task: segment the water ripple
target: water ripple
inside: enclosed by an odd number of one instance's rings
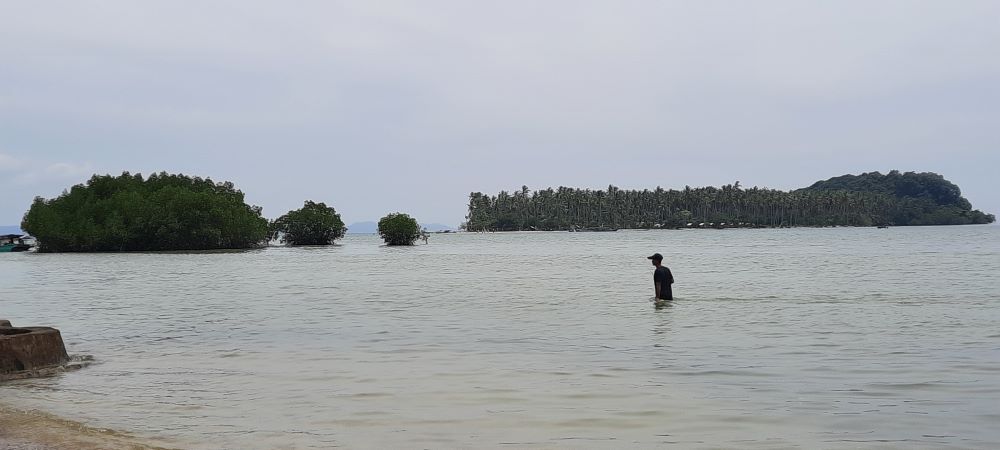
[[[0,259],[7,282],[0,289],[0,313],[20,325],[53,325],[61,329],[70,353],[94,355],[90,367],[51,378],[15,381],[0,386],[3,402],[50,411],[100,427],[126,430],[184,448],[474,447],[577,448],[639,447],[754,448],[893,446],[992,448],[1000,446],[995,404],[1000,403],[1000,301],[1000,227],[918,227],[875,233],[870,229],[706,230],[594,233],[436,234],[429,245],[405,249],[381,247],[374,236],[351,236],[333,248],[276,248],[247,252],[140,254],[18,254]],[[654,250],[663,253],[677,280],[674,303],[658,310],[651,305],[651,269],[644,257]]]

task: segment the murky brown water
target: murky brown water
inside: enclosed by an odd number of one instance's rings
[[[710,230],[432,235],[429,246],[382,248],[374,236],[351,236],[334,248],[272,248],[260,251],[201,254],[12,254],[1,257],[0,316],[19,324],[60,327],[71,354],[93,355],[96,363],[88,368],[47,379],[0,384],[1,401],[151,438],[158,444],[185,448],[468,447],[657,447],[676,442],[682,447],[805,448],[851,448],[859,446],[997,448],[1000,438],[1000,226],[873,229]],[[659,251],[677,279],[673,305],[657,310],[652,305],[652,268],[644,256]]]

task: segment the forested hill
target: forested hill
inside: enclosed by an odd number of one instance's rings
[[[828,191],[836,191],[841,190],[857,192],[874,192],[887,194],[900,198],[924,198],[929,199],[940,205],[954,205],[966,209],[971,209],[970,203],[961,196],[961,192],[958,186],[945,179],[942,175],[928,172],[920,173],[908,172],[904,173],[894,170],[885,175],[878,172],[864,173],[860,175],[845,175],[818,182],[809,187],[801,190]]]
[[[739,182],[721,187],[686,188],[682,190],[623,190],[611,185],[606,191],[563,187],[532,191],[525,187],[512,193],[503,191],[494,196],[476,192],[470,194],[466,229],[473,231],[555,230],[601,230],[634,228],[834,226],[982,224],[994,222],[994,216],[972,209],[958,187],[937,174],[890,171],[886,176],[877,172],[837,177],[815,183],[810,187],[789,192],[758,187],[742,188]]]
[[[900,173],[896,169],[884,175],[878,172],[865,173],[860,175],[845,175],[818,182],[800,191],[844,191],[856,193],[873,192],[888,195],[894,199],[893,207],[889,212],[889,223],[899,225],[935,225],[992,223],[995,219],[994,215],[972,209],[971,203],[961,195],[961,191],[959,187],[938,174],[930,172],[917,173],[913,172]]]

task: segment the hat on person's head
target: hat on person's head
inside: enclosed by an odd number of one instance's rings
[[[658,253],[655,253],[651,256],[647,257],[647,259],[654,260],[658,261],[663,259],[663,257],[662,255]]]

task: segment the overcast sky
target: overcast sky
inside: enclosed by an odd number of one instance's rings
[[[937,172],[959,185],[976,208],[1000,214],[1000,1],[841,1],[468,1],[19,1],[0,0],[0,224],[17,224],[35,196],[51,197],[97,173],[168,171],[232,181],[271,219],[311,199],[333,205],[346,221],[376,220],[387,212],[404,211],[423,221],[456,225],[463,220],[469,192],[554,187],[678,188],[732,183],[790,189],[841,174],[893,169]]]

